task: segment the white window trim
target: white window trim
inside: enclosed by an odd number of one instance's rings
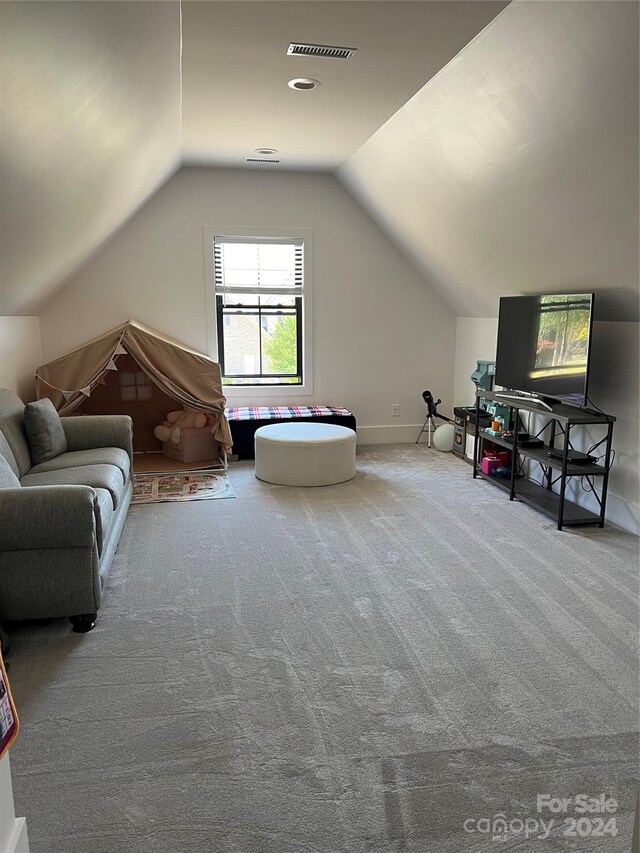
[[[253,228],[241,227],[235,228],[204,225],[203,230],[204,246],[205,296],[208,350],[209,356],[215,360],[219,361],[217,337],[213,247],[215,237],[233,237],[252,238],[258,240],[262,238],[277,238],[288,239],[300,237],[304,241],[303,262],[304,288],[303,311],[303,385],[259,386],[241,386],[223,385],[223,392],[228,402],[240,404],[268,400],[277,404],[277,398],[313,396],[313,236],[311,227],[265,227]]]

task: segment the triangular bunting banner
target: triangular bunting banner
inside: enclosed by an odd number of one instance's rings
[[[69,400],[74,394],[76,392],[72,391],[61,391],[65,399],[65,400]]]
[[[120,355],[127,354],[127,350],[123,347],[122,343],[119,343],[115,351],[114,355]]]
[[[112,357],[106,367],[106,370],[113,370],[117,371],[118,369],[115,362],[114,358]]]
[[[81,389],[80,388],[80,393],[81,393],[87,397],[90,397],[91,390],[91,386],[89,385]]]

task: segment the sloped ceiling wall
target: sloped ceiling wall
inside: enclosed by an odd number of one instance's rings
[[[2,257],[0,271],[0,315],[36,314],[75,271],[179,165],[181,138],[180,111],[180,15],[178,2],[149,3],[133,2],[0,2],[2,32],[1,59],[3,114],[2,137],[3,150],[1,208]]]
[[[638,3],[605,0],[543,3],[515,0],[339,169],[338,177],[423,271],[459,316],[493,316],[500,294],[586,287],[597,289],[602,319],[638,318]],[[74,273],[177,168],[181,156],[179,3],[116,2],[82,3],[56,2],[1,2],[2,34],[3,161],[1,203],[0,314],[39,314]]]
[[[600,319],[638,320],[638,4],[622,2],[519,2],[515,1],[373,136],[338,171],[339,178],[427,273],[459,316],[495,317],[500,295],[569,288],[597,289]]]

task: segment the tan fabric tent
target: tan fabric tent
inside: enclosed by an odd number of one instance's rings
[[[232,444],[230,430],[224,413],[226,400],[223,395],[219,365],[207,357],[136,322],[129,321],[86,343],[63,356],[40,367],[36,374],[36,391],[38,398],[49,397],[62,416],[74,413],[111,414],[128,413],[134,418],[134,449],[139,450],[158,450],[160,445],[153,435],[153,427],[164,420],[168,411],[182,408],[216,415],[218,420],[213,434],[222,447],[228,450]]]

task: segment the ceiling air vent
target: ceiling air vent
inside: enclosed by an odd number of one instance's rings
[[[280,159],[257,158],[245,158],[246,162],[255,163],[261,163],[276,164],[280,163]]]
[[[291,43],[288,48],[287,55],[320,57],[336,59],[350,59],[358,48],[353,48],[334,46],[303,43]]]

